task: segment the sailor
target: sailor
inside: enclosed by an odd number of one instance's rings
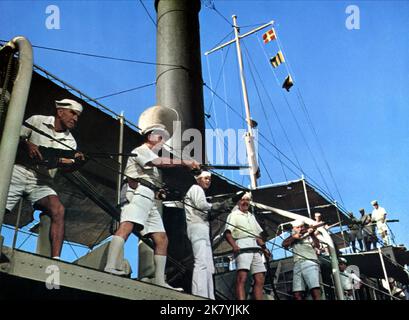
[[[314,212],[314,218],[315,222],[313,225],[314,227],[321,226],[327,230],[329,229],[329,225],[325,223],[320,212],[316,212],[315,214]],[[329,255],[329,251],[328,247],[321,242],[320,243],[320,248],[318,249],[316,249],[317,254],[319,255],[323,253]],[[320,231],[316,230],[315,233],[316,236],[320,239],[324,240],[322,233]]]
[[[21,142],[13,171],[7,200],[6,209],[10,212],[19,200],[24,196],[30,201],[34,208],[51,217],[50,239],[51,243],[51,254],[53,258],[59,259],[61,252],[64,236],[64,219],[65,209],[53,187],[53,179],[58,168],[71,171],[77,169],[84,158],[82,152],[76,152],[77,144],[75,139],[70,132],[76,125],[83,109],[81,104],[71,99],[64,99],[55,102],[56,109],[55,116],[34,115],[30,117],[22,127],[20,135]],[[39,149],[43,147],[72,151],[73,156],[69,158],[58,158],[55,162],[55,166],[51,169],[45,165],[46,159]]]
[[[310,292],[313,300],[320,300],[320,268],[315,248],[319,248],[320,244],[318,238],[316,237],[314,228],[306,228],[305,222],[302,220],[296,220],[292,222],[293,228],[292,235],[284,240],[282,244],[285,248],[291,247],[293,252],[294,265],[293,274],[293,292],[295,300],[304,300],[307,287]]]
[[[404,292],[404,289],[398,287],[396,282],[394,278],[393,277],[389,277],[388,279],[390,290],[391,288],[391,294],[396,298],[400,300],[406,300],[406,296]]]
[[[374,208],[372,212],[372,219],[376,224],[377,230],[380,235],[381,235],[383,242],[384,246],[386,246],[389,244],[386,220],[386,214],[387,216],[386,210],[382,207],[380,207],[377,200],[372,200],[371,204]]]
[[[361,215],[360,221],[362,228],[362,234],[364,242],[365,250],[370,252],[371,248],[372,243],[376,249],[376,236],[373,230],[372,220],[371,218],[371,214],[366,214],[364,208],[361,208],[359,211]]]
[[[253,294],[255,300],[263,300],[263,289],[266,269],[263,260],[262,254],[268,259],[271,255],[265,244],[264,240],[261,237],[262,229],[253,214],[249,212],[251,197],[251,193],[245,193],[238,202],[238,206],[234,208],[227,218],[226,229],[224,234],[227,241],[232,247],[236,258],[236,267],[237,271],[236,278],[236,298],[239,300],[245,300],[246,296],[245,289],[245,284],[249,270],[253,276]],[[247,248],[251,250],[241,250]]]
[[[360,251],[363,251],[363,245],[362,240],[363,238],[361,226],[361,222],[355,218],[352,212],[350,212],[349,215],[351,222],[348,227],[349,227],[349,237],[350,243],[352,247],[353,252],[356,253],[356,241],[357,239],[359,245]]]
[[[355,285],[361,282],[361,279],[355,274],[347,271],[347,261],[346,259],[342,257],[338,259],[339,264],[340,278],[341,283],[344,294],[344,300],[356,300],[355,297],[354,291]]]
[[[164,287],[171,288],[165,281],[165,269],[167,257],[167,252],[168,240],[160,214],[154,202],[155,198],[155,193],[159,188],[159,173],[158,168],[183,166],[192,169],[200,169],[199,163],[193,160],[182,160],[159,157],[157,153],[165,142],[168,136],[165,126],[161,124],[155,124],[145,128],[140,132],[144,137],[144,143],[131,152],[138,155],[129,158],[125,170],[125,174],[127,182],[122,189],[122,202],[124,203],[121,209],[121,215],[119,227],[112,239],[109,248],[107,262],[104,270],[110,273],[120,275],[124,275],[123,264],[123,250],[124,244],[135,227],[140,231],[143,236],[149,237],[153,240],[154,246],[154,254],[155,276],[153,283]]]
[[[192,280],[192,294],[198,295],[206,298],[215,299],[214,294],[214,289],[213,278],[214,268],[212,251],[210,239],[210,232],[209,223],[211,210],[224,211],[228,209],[233,203],[230,199],[222,202],[210,203],[206,201],[205,191],[211,186],[211,173],[207,171],[203,171],[195,177],[197,184],[192,185],[186,194],[184,202],[184,206],[186,214],[187,232],[187,236],[191,242],[194,258],[194,266]]]

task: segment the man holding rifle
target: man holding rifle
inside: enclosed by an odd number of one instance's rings
[[[75,170],[84,158],[83,154],[75,151],[77,147],[76,141],[70,132],[76,125],[82,110],[82,104],[70,99],[55,101],[56,109],[56,116],[35,115],[27,119],[21,130],[21,141],[17,158],[14,167],[6,205],[7,210],[11,211],[19,200],[25,195],[32,204],[34,209],[40,210],[51,217],[51,226],[50,233],[52,257],[59,260],[64,237],[64,216],[65,210],[57,194],[53,189],[53,180],[58,167],[67,170]],[[44,147],[58,149],[73,154],[69,157],[59,157],[51,161],[53,165],[49,166],[50,160],[40,152]]]
[[[155,276],[153,283],[171,289],[175,289],[167,284],[165,280],[165,270],[167,255],[168,240],[161,216],[154,201],[160,199],[156,193],[161,188],[159,179],[160,177],[158,168],[182,167],[186,167],[191,170],[200,168],[199,163],[193,160],[186,160],[172,159],[158,156],[158,153],[169,136],[164,125],[160,124],[154,124],[143,129],[141,133],[144,137],[144,143],[136,148],[131,152],[137,156],[129,157],[125,170],[125,174],[127,182],[122,188],[121,197],[122,206],[121,211],[120,225],[112,239],[109,248],[106,266],[104,270],[109,273],[117,275],[125,275],[123,268],[123,252],[124,244],[135,227],[144,236],[151,238],[154,244],[154,254]]]
[[[264,241],[261,237],[262,229],[254,216],[249,210],[251,198],[251,194],[246,192],[238,202],[238,207],[227,217],[226,229],[224,234],[227,241],[232,247],[236,258],[237,271],[236,280],[236,296],[238,300],[245,300],[246,296],[245,291],[245,285],[249,270],[252,274],[254,279],[253,294],[255,300],[263,300],[263,289],[266,269],[263,261],[262,254],[268,259],[271,255],[266,246]]]
[[[320,244],[315,232],[315,228],[322,225],[307,226],[303,220],[296,220],[292,222],[293,229],[292,235],[284,240],[282,244],[285,248],[291,247],[293,252],[294,265],[293,276],[293,292],[295,300],[304,300],[307,287],[310,292],[313,300],[320,300],[320,268],[316,252],[316,248],[319,248]]]

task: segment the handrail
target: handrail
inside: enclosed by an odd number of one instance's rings
[[[3,223],[10,181],[11,179],[14,161],[16,156],[19,139],[31,82],[33,66],[33,56],[31,43],[25,37],[19,36],[14,38],[4,46],[10,46],[14,51],[19,52],[18,59],[18,67],[16,79],[12,90],[3,132],[0,144],[0,161],[2,168],[0,171],[0,232]],[[0,235],[0,253],[2,248],[3,239]]]

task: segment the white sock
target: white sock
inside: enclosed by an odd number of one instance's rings
[[[60,257],[59,256],[55,256],[53,257],[52,258],[52,259],[59,260],[60,260]]]
[[[166,284],[165,283],[165,271],[167,256],[158,255],[154,255],[155,271],[155,284],[160,285]]]
[[[122,263],[123,259],[123,250],[124,242],[125,242],[123,238],[119,236],[113,236],[112,240],[111,240],[108,252],[107,263],[105,269],[112,269],[121,270]]]

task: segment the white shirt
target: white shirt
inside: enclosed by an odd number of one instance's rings
[[[53,116],[34,115],[25,121],[29,124],[54,138],[52,139],[31,129],[26,127],[23,124],[20,134],[21,138],[27,138],[32,143],[38,146],[50,147],[59,149],[68,150],[77,149],[77,144],[75,139],[69,131],[67,130],[60,132],[55,131],[55,117]],[[30,168],[43,175],[51,177],[54,177],[57,169],[52,169],[48,170],[43,166],[33,165],[23,159],[16,160],[16,162]],[[61,141],[64,145],[57,141]]]
[[[354,287],[354,283],[358,283],[361,282],[361,279],[353,273],[347,272],[349,271],[343,271],[345,272],[340,272],[340,278],[343,290],[347,290],[345,291],[352,290]]]
[[[185,199],[185,205],[186,219],[188,223],[203,223],[209,225],[207,212],[211,209],[212,205],[206,201],[205,193],[202,187],[196,184],[192,185],[186,194]]]
[[[372,220],[378,222],[382,222],[383,218],[384,220],[386,215],[387,214],[385,209],[382,207],[378,206],[378,209],[374,209],[372,212]]]
[[[243,212],[237,209],[230,213],[227,218],[226,229],[231,231],[232,236],[235,240],[249,237],[252,238],[261,234],[263,230],[262,229],[253,214],[249,212]]]
[[[135,149],[131,152],[138,155],[135,157],[129,157],[127,163],[125,170],[125,175],[135,179],[140,178],[148,181],[152,183],[158,182],[160,177],[158,169],[154,166],[149,166],[146,164],[158,158],[160,158],[145,144],[143,144]]]

